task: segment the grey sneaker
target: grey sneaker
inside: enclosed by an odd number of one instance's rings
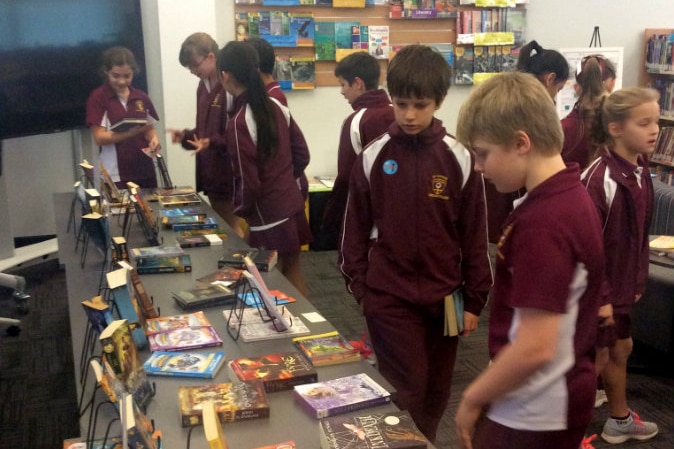
[[[596,393],[594,407],[597,408],[601,407],[603,404],[608,403],[608,399],[605,390],[596,390]]]
[[[652,438],[658,433],[658,427],[656,423],[642,421],[636,413],[631,410],[629,418],[622,420],[617,420],[613,418],[607,419],[602,432],[601,436],[607,443],[616,444],[622,443],[630,439],[645,440]]]

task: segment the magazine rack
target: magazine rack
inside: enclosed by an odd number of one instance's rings
[[[262,298],[260,290],[251,283],[248,279],[244,277],[236,288],[236,299],[231,306],[229,314],[227,318],[227,331],[231,338],[235,341],[239,339],[241,327],[244,323],[244,310],[247,305],[245,298],[249,296],[254,298],[254,306],[263,322],[272,324],[276,331],[282,332],[288,329],[280,326],[277,320],[270,311]],[[278,299],[274,296],[274,299],[278,305]],[[285,306],[283,306],[282,313],[285,313]],[[292,326],[292,319],[290,319],[290,326]]]

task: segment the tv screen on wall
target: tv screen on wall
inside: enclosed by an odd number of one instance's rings
[[[141,68],[141,73],[134,78],[133,86],[148,91],[144,70],[144,52],[140,0],[0,0],[0,139],[50,133],[85,127],[85,106],[89,93],[102,83],[99,73],[101,52],[109,47],[122,44],[132,50]]]

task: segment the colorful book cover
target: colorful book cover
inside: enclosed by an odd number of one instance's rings
[[[176,245],[171,245],[169,246],[157,246],[145,247],[131,248],[130,255],[135,261],[148,258],[181,256],[187,254],[183,249]]]
[[[315,22],[315,33],[314,38],[316,61],[335,61],[335,22]]]
[[[351,22],[339,21],[334,23],[335,33],[335,48],[338,49],[340,48],[345,49],[352,49],[352,36],[354,27],[360,28],[360,22]]]
[[[293,390],[293,386],[316,382],[318,378],[317,371],[305,357],[298,352],[283,352],[254,357],[246,357],[234,359],[228,362],[228,372],[232,381],[240,381],[261,380],[267,393],[289,390]]]
[[[252,307],[262,307],[262,300],[257,292],[250,291],[248,292],[239,294],[239,297],[244,300],[247,306]],[[276,305],[284,305],[289,303],[296,302],[296,299],[287,295],[279,290],[269,290],[269,292],[275,301]]]
[[[223,239],[219,236],[215,234],[208,234],[204,235],[184,236],[176,237],[176,240],[181,248],[188,248],[210,246],[219,246],[223,245]]]
[[[388,59],[389,57],[390,46],[389,33],[389,25],[383,25],[379,26],[368,26],[369,42],[369,53],[378,59]]]
[[[178,352],[156,351],[145,361],[143,365],[148,375],[155,376],[167,376],[184,377],[207,378],[211,379],[215,377],[225,361],[225,353],[221,351],[205,352]]]
[[[159,203],[162,207],[183,207],[197,205],[201,205],[201,200],[197,193],[187,193],[185,194],[180,194],[160,195],[156,196]]]
[[[219,225],[217,219],[214,217],[208,217],[201,221],[197,220],[189,222],[175,223],[171,225],[173,231],[178,231],[200,229],[216,229]]]
[[[221,268],[227,266],[238,268],[245,268],[244,257],[250,257],[253,261],[259,270],[268,272],[272,270],[276,265],[278,261],[278,252],[275,250],[262,250],[255,248],[238,249],[232,248],[227,248],[222,256],[218,259],[218,267]]]
[[[154,436],[154,426],[145,414],[141,410],[131,395],[126,395],[121,399],[119,407],[122,429],[127,438],[129,448],[142,449],[158,449],[159,440]]]
[[[167,316],[161,316],[153,319],[147,320],[146,331],[147,335],[164,332],[181,328],[196,326],[211,326],[210,322],[202,310],[197,312]]]
[[[459,85],[469,85],[473,83],[474,61],[474,54],[472,46],[456,46],[455,49],[454,80],[454,84]]]
[[[180,231],[178,235],[188,237],[186,236],[207,235],[216,235],[222,239],[226,238],[228,231],[223,228],[216,228],[214,229],[206,229],[186,230]]]
[[[293,342],[304,355],[311,361],[314,366],[322,366],[357,361],[361,360],[359,350],[355,348],[340,334],[336,331],[325,333],[293,338]]]
[[[249,19],[248,14],[244,12],[239,12],[241,13],[236,13],[235,18],[236,41],[244,41],[250,37],[249,32]]]
[[[283,90],[292,90],[292,71],[289,56],[282,56],[276,55],[276,61],[274,71],[274,77],[277,81]]]
[[[335,416],[322,419],[319,424],[320,433],[321,449],[374,449],[378,448],[399,449],[426,449],[429,442],[417,427],[408,411],[396,411],[387,413],[358,414],[357,416]]]
[[[165,209],[160,210],[160,215],[163,217],[177,217],[195,215],[201,216],[202,214],[205,217],[207,214],[198,207],[179,207],[175,208]]]
[[[243,274],[243,269],[228,266],[224,266],[216,271],[207,274],[196,279],[195,283],[197,287],[206,287],[212,284],[221,284],[231,288],[241,281]]]
[[[126,319],[131,324],[139,324],[131,332],[136,346],[140,349],[144,349],[147,345],[147,339],[144,332],[146,321],[136,296],[133,292],[131,285],[131,279],[130,270],[123,267],[106,273],[106,279],[117,309],[121,318]]]
[[[314,58],[298,57],[290,57],[291,67],[292,90],[301,89],[315,89],[315,62]]]
[[[233,302],[236,297],[235,292],[229,288],[221,284],[212,284],[206,287],[199,287],[187,290],[172,292],[172,296],[178,305],[184,309],[195,309],[209,307]]]
[[[259,13],[248,13],[248,33],[249,37],[260,38],[260,22],[261,18]]]
[[[270,410],[269,403],[262,381],[251,381],[249,382],[233,382],[213,384],[213,383],[200,386],[182,386],[178,387],[179,410],[183,427],[197,426],[203,424],[202,409],[202,403],[209,400],[214,401],[219,418],[222,423],[249,419],[268,418]]]
[[[136,269],[139,274],[172,273],[177,273],[192,272],[192,266],[190,254],[185,254],[185,255],[173,257],[169,256],[141,259],[136,262]]]
[[[294,398],[300,404],[315,418],[323,418],[389,403],[391,399],[390,393],[366,374],[360,373],[358,374],[294,387]]]
[[[256,14],[259,16],[259,33],[260,37],[271,35],[271,13],[268,11],[261,11]]]
[[[153,334],[148,336],[148,340],[151,351],[177,351],[216,346],[222,346],[222,340],[213,327],[209,326],[193,327],[186,327]]]
[[[369,27],[367,26],[362,25],[358,28],[360,28],[360,46],[359,48],[363,50],[367,50],[369,47]]]
[[[289,13],[290,23],[290,35],[295,37],[297,47],[307,46],[314,46],[315,33],[313,13]]]
[[[171,228],[175,225],[182,224],[202,224],[206,222],[207,214],[203,213],[201,214],[188,215],[166,216],[162,216],[160,221],[162,225],[166,228]]]

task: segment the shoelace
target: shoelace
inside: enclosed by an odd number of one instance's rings
[[[597,438],[597,434],[593,434],[593,435],[586,437],[582,438],[580,449],[594,449],[594,447],[591,442],[595,439]]]
[[[638,424],[643,424],[643,421],[642,421],[637,413],[633,411],[631,411],[631,412],[633,416],[634,422]]]

